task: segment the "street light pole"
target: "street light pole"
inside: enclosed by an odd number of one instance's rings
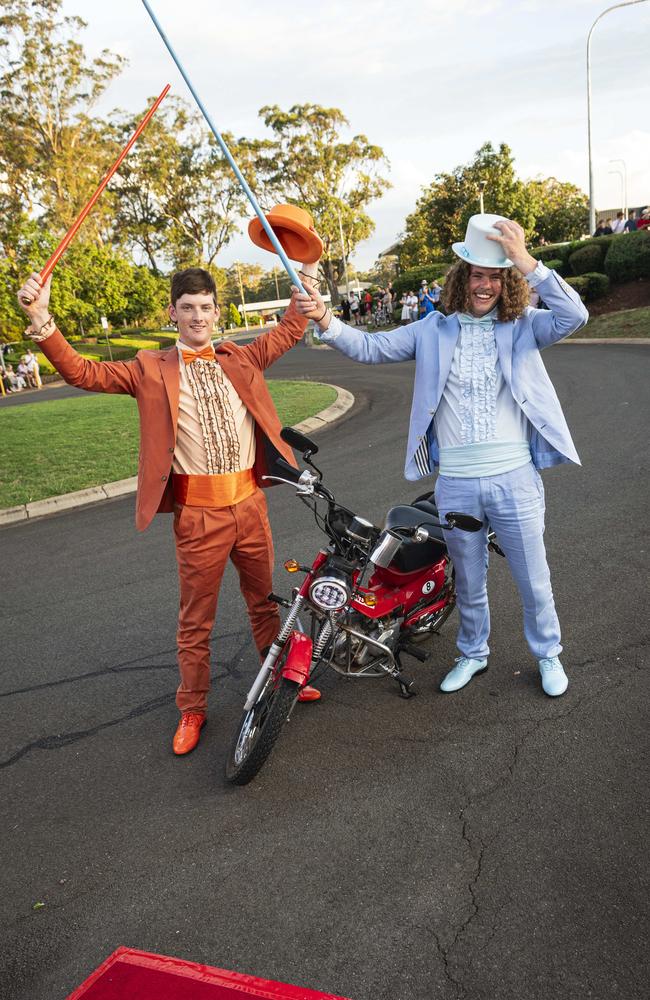
[[[343,260],[346,289],[346,295],[349,297],[350,290],[349,283],[347,261],[344,239],[341,212],[337,205],[337,211],[339,226],[341,248]]]
[[[647,1],[648,0],[625,0],[625,2],[618,3],[602,11],[594,21],[589,31],[587,41],[587,109],[588,143],[589,192],[589,232],[591,236],[595,229],[595,206],[593,176],[592,149],[591,106],[591,37],[596,24],[604,15],[613,10]]]
[[[620,163],[623,168],[622,177],[623,175],[623,202],[624,200],[623,209],[624,215],[627,219],[628,207],[627,175],[626,162],[620,158],[609,160],[610,163]],[[616,171],[610,171],[611,173]]]

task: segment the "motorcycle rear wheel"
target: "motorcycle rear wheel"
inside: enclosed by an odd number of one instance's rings
[[[226,759],[225,772],[226,780],[231,784],[244,785],[250,782],[260,771],[274,747],[298,695],[299,685],[280,676],[276,672],[270,675],[264,688],[254,706],[242,715]]]

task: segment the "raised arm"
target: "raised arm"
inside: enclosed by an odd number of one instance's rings
[[[365,364],[386,363],[412,360],[415,356],[415,337],[413,325],[400,328],[388,334],[369,334],[347,325],[334,317],[316,289],[310,289],[309,295],[302,295],[295,291],[294,300],[299,313],[315,322],[320,332],[319,340],[334,347],[352,359]]]
[[[295,293],[290,304],[282,319],[274,329],[257,337],[254,342],[240,349],[248,354],[250,361],[260,369],[266,369],[287,351],[296,345],[303,338],[309,320],[297,311],[295,304]],[[315,283],[318,269],[318,262],[309,265],[303,264],[299,273],[306,288]]]
[[[500,230],[501,236],[488,236],[489,239],[500,243],[504,251],[532,287],[537,288],[548,310],[531,310],[531,319],[534,334],[538,347],[542,349],[568,336],[585,325],[588,321],[589,315],[578,294],[563,281],[561,277],[531,256],[526,248],[524,231],[518,223],[511,221],[502,221],[494,224]]]
[[[26,332],[62,376],[66,382],[89,391],[134,395],[139,368],[137,360],[126,362],[98,362],[84,358],[75,351],[58,329],[49,309],[51,278],[43,285],[37,272],[33,272],[18,293],[19,304],[30,320],[30,326]]]

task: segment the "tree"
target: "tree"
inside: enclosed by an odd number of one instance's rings
[[[177,268],[192,266],[212,267],[219,253],[239,230],[238,218],[246,212],[247,202],[238,182],[212,135],[205,129],[199,116],[191,112],[183,101],[176,99],[169,102],[150,123],[120,170],[120,176],[111,186],[118,195],[116,211],[116,234],[126,247],[142,251],[153,270],[160,270],[165,258]],[[253,144],[244,139],[236,140],[225,133],[227,144],[240,165],[251,177]],[[121,123],[122,141],[134,130],[135,119],[127,119]]]
[[[52,230],[59,233],[70,225],[114,156],[115,148],[110,134],[102,123],[91,120],[91,110],[110,82],[121,70],[124,59],[105,50],[94,60],[88,61],[78,38],[86,23],[78,17],[59,17],[63,0],[3,0],[3,12],[0,18],[0,109],[3,126],[3,140],[0,150],[0,213],[3,217],[20,211],[39,212]],[[109,207],[105,199],[85,225],[85,236],[100,234],[103,214]]]
[[[273,139],[260,143],[257,148],[256,165],[264,196],[269,205],[273,202],[291,202],[307,210],[314,219],[316,229],[325,244],[321,265],[334,303],[339,302],[336,286],[343,273],[340,230],[343,230],[348,255],[361,240],[370,236],[375,226],[365,208],[391,185],[382,173],[389,168],[382,149],[360,134],[345,142],[340,139],[340,131],[349,124],[341,110],[307,103],[293,106],[286,113],[276,105],[263,107],[259,113],[265,124],[273,132]]]
[[[230,301],[226,313],[226,323],[228,328],[234,327],[239,328],[242,324],[242,317],[234,303]]]
[[[479,182],[484,182],[484,211],[516,219],[524,228],[528,240],[534,245],[543,239],[547,242],[560,242],[577,238],[586,232],[588,224],[588,198],[576,186],[553,178],[525,181],[516,177],[511,149],[502,143],[497,152],[488,141],[479,149],[470,163],[456,167],[450,174],[437,174],[418,200],[415,211],[407,218],[405,234],[400,247],[400,265],[405,268],[437,263],[448,254],[452,243],[463,239],[469,217],[480,211]]]
[[[533,180],[528,182],[528,187],[532,195],[535,210],[534,243],[557,243],[578,239],[589,231],[589,203],[587,195],[573,184],[558,181],[555,177],[542,180]]]

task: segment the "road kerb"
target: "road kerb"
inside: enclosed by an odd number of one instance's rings
[[[66,510],[127,495],[137,490],[137,476],[129,478],[12,507],[0,511],[0,527],[44,517]],[[296,429],[305,434],[310,434],[322,429],[338,420],[353,406],[355,399],[351,393],[339,386],[328,386],[336,390],[337,397],[334,403],[319,413],[296,425]],[[327,383],[317,383],[323,385]]]

